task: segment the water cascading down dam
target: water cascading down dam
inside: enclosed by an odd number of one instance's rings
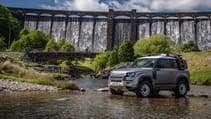
[[[61,40],[59,39],[64,38],[66,42],[69,42],[83,51],[87,50],[91,52],[102,52],[106,50],[110,50],[114,48],[119,46],[124,40],[131,40],[132,43],[134,43],[139,39],[147,38],[152,35],[159,34],[165,34],[177,43],[181,47],[185,43],[190,40],[194,41],[195,44],[197,44],[200,50],[211,50],[211,12],[195,12],[163,13],[136,12],[136,10],[128,11],[115,11],[111,9],[107,12],[91,12],[56,10],[34,9],[18,8],[14,8],[8,7],[13,14],[20,22],[20,28],[39,30],[51,34],[52,38],[56,41]]]

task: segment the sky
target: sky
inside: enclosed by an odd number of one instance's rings
[[[108,11],[108,9],[121,10],[130,10],[135,9],[140,12],[184,12],[207,11],[211,11],[211,0],[0,0],[0,4],[11,7],[31,8],[46,9],[52,9],[67,10],[88,11]]]

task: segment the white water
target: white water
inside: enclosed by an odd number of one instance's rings
[[[35,30],[36,29],[37,17],[37,16],[30,15],[26,15],[25,17],[24,24],[24,29],[28,29]]]
[[[50,33],[51,23],[51,17],[47,16],[41,16],[39,22],[38,26],[38,30],[42,31],[49,34]]]
[[[130,40],[131,26],[129,21],[127,20],[115,19],[115,27],[114,32],[115,30],[114,37],[114,47],[119,47],[123,41],[128,40]]]
[[[149,22],[146,20],[139,20],[138,31],[138,39],[143,39],[149,37],[150,33],[149,35]]]

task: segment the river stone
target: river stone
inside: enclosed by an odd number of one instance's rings
[[[80,89],[81,92],[85,92],[86,90],[83,88]]]

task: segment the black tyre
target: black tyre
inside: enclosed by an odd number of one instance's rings
[[[151,97],[152,96],[152,92],[153,92],[151,83],[148,81],[144,81],[140,83],[136,91],[136,95],[139,97]]]
[[[174,92],[175,92],[175,96],[178,97],[184,97],[187,93],[188,89],[187,82],[183,80],[179,81],[176,88]]]
[[[123,95],[124,91],[119,90],[115,90],[111,88],[110,89],[110,93],[114,95]]]

